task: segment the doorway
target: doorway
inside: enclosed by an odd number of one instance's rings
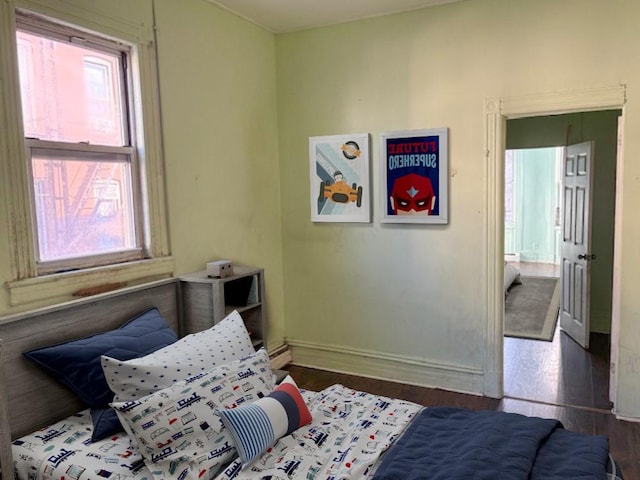
[[[591,330],[591,349],[585,350],[558,327],[551,342],[504,338],[504,395],[508,397],[557,405],[566,405],[610,411],[609,392],[609,379],[614,229],[618,118],[621,114],[621,110],[609,110],[524,118],[506,121],[506,152],[513,146],[533,148],[538,152],[551,145],[565,145],[591,140],[598,146],[594,168],[593,200],[590,215],[599,227],[593,234],[593,250],[599,252],[598,263],[591,264],[592,296],[588,303],[594,305],[594,324]],[[553,265],[560,260],[559,246],[562,241],[559,229],[554,236],[545,231],[532,239],[553,237],[553,246],[541,253],[532,248],[537,244],[525,244],[525,251],[515,251],[520,267],[526,269],[523,275],[530,273],[558,276],[560,266]],[[509,226],[509,168],[505,164],[505,227]],[[504,249],[508,254],[514,243],[505,228]],[[559,215],[563,195],[560,187],[556,187]],[[552,258],[551,265],[536,265]],[[560,171],[556,181],[562,176],[562,160],[559,161]],[[564,148],[560,146],[561,160],[564,155]],[[554,224],[560,226],[560,216]],[[535,261],[522,263],[522,259]]]
[[[560,269],[562,174],[564,146],[535,148],[507,149],[505,154],[504,231],[505,265],[505,336],[551,341],[556,329],[561,298]]]
[[[484,394],[501,399],[504,393],[503,362],[504,290],[504,154],[506,147],[507,121],[531,117],[556,115],[571,112],[585,112],[612,109],[622,109],[625,103],[626,88],[623,84],[615,86],[513,97],[486,99],[484,130],[487,163],[485,171],[487,194],[485,198],[487,227],[485,240],[487,269],[485,315],[488,335],[485,335]],[[613,300],[611,316],[611,354],[610,367],[611,399],[615,401],[617,393],[617,365],[619,337],[619,274],[620,260],[618,251],[614,251],[615,274],[612,280]],[[614,235],[617,244],[620,231],[620,220],[616,217]],[[622,156],[617,161],[622,165]]]

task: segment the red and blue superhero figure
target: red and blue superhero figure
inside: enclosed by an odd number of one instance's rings
[[[391,207],[395,215],[430,215],[435,206],[436,197],[432,185],[431,180],[427,177],[412,173],[395,179],[391,193],[390,199]]]

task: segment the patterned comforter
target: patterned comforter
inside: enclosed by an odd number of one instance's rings
[[[353,390],[340,385],[334,385],[318,393],[302,392],[313,418],[310,424],[281,439],[249,469],[241,471],[239,463],[234,461],[217,473],[216,480],[269,478],[273,480],[298,478],[305,479],[360,479],[365,478],[382,453],[388,448],[422,407],[413,403]],[[79,480],[153,480],[136,447],[124,433],[95,443],[91,442],[91,420],[88,409],[62,421],[14,441],[13,450],[16,478],[26,480],[74,479]]]
[[[556,430],[563,432],[542,454],[563,465],[564,478],[621,480],[622,476],[615,463],[607,460],[606,438],[578,434],[578,443],[573,433],[562,429],[556,421],[536,419],[499,412],[471,412],[445,407],[424,408],[413,403],[353,390],[340,385],[334,385],[318,393],[302,392],[313,418],[310,424],[279,440],[268,452],[253,463],[249,469],[241,470],[239,461],[233,461],[215,474],[215,480],[271,479],[340,480],[372,478],[379,480],[407,480],[411,478],[529,478],[521,473],[528,468],[536,468],[540,478],[551,479],[546,463],[534,466],[530,449],[535,449],[539,438],[546,438]],[[91,420],[88,409],[62,421],[14,441],[13,450],[16,478],[26,480],[74,479],[79,480],[154,480],[134,445],[124,433],[95,443],[91,442]],[[495,475],[496,470],[506,468],[511,475]],[[585,476],[576,475],[575,468],[585,468]],[[580,467],[577,458],[594,464]],[[412,444],[417,442],[423,450],[414,450]],[[472,476],[486,469],[487,476]],[[463,464],[465,458],[471,463]]]

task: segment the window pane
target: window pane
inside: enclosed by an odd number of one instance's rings
[[[123,123],[123,81],[119,54],[102,52],[23,31],[17,31],[17,37],[25,136],[42,140],[73,142],[86,142],[99,145],[124,146],[127,141],[126,129]]]
[[[23,109],[23,118],[25,129],[30,131],[34,129],[35,119],[31,102],[24,100],[30,98],[30,93],[33,89],[31,76],[34,69],[32,63],[32,51],[30,43],[21,38],[18,38],[17,46],[18,50],[19,72],[20,89]]]
[[[88,153],[70,153],[66,156],[34,152],[32,160],[36,216],[40,257],[41,262],[109,253],[136,248],[130,172],[130,165],[125,155],[117,155],[119,161],[97,161]]]
[[[514,168],[513,151],[507,150],[505,153],[505,223],[510,224],[514,223]]]

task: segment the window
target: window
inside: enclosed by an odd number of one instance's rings
[[[128,78],[130,47],[40,20],[34,21],[29,17],[18,16],[17,38],[20,43],[29,45],[30,49],[18,49],[20,78],[30,78],[31,82],[21,85],[22,105],[36,116],[24,122],[27,159],[34,193],[32,204],[36,258],[39,273],[112,263],[116,261],[145,258],[146,254],[136,212],[142,211],[139,201],[136,149],[132,142],[135,136],[130,123]],[[22,51],[30,51],[33,61],[22,57]]]
[[[141,31],[138,25],[154,21],[143,8],[139,10],[140,23],[121,18],[115,7],[112,17],[85,9],[75,10],[66,3],[52,0],[47,8],[47,16],[31,11],[15,10],[15,46],[0,45],[2,55],[15,55],[15,62],[3,63],[0,67],[17,69],[8,76],[17,80],[0,86],[0,99],[5,101],[7,148],[0,150],[8,159],[3,168],[9,201],[14,280],[8,282],[12,305],[67,294],[88,283],[135,280],[169,274],[173,271],[173,261],[169,254],[164,193],[158,94],[153,31]],[[8,18],[0,16],[1,28],[12,24]],[[84,14],[91,30],[82,25]]]

